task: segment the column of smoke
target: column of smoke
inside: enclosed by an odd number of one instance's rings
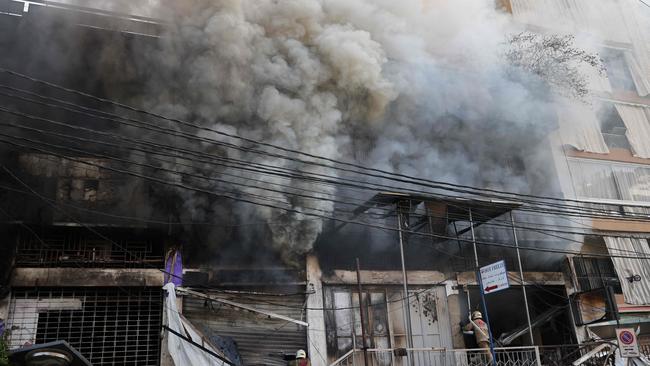
[[[133,60],[108,62],[118,81],[106,80],[107,88],[119,85],[119,80],[146,80],[132,104],[207,127],[338,160],[357,162],[366,166],[434,180],[526,193],[551,194],[554,190],[551,156],[540,146],[547,133],[555,127],[554,104],[542,80],[510,68],[502,57],[506,35],[522,31],[509,15],[496,10],[494,1],[458,0],[179,0],[171,2],[148,0],[137,6],[133,3],[111,2],[116,12],[129,8],[135,13],[165,20],[165,27],[155,50],[106,50],[108,57],[128,54]],[[223,200],[189,190],[167,188],[158,200],[175,220],[242,224],[237,237],[243,247],[267,244],[279,251],[287,262],[310,250],[323,228],[323,221],[303,213],[309,212],[347,218],[335,209],[351,209],[328,201],[313,200],[230,184],[201,182],[206,189],[236,191],[244,197],[269,196],[304,214]],[[318,191],[327,196],[358,203],[370,197],[372,192],[349,191],[296,179],[292,181],[193,162],[191,168],[147,157],[148,163],[187,173],[195,173],[257,185],[263,184],[222,175],[235,174],[272,183]],[[184,139],[157,134],[147,137],[164,143],[275,166],[344,177],[341,171],[260,155],[192,143]],[[224,141],[223,136],[184,127],[175,123],[159,122],[165,126]],[[216,242],[225,240],[219,228],[204,240]],[[367,178],[372,182],[392,185],[396,188],[421,188]],[[136,76],[118,66],[133,63]],[[496,230],[491,236],[502,236],[504,242],[512,239]],[[168,174],[166,180],[181,181],[178,175]],[[109,96],[120,96],[118,90],[106,90]],[[143,130],[123,132],[142,136]],[[133,153],[133,161],[143,156]],[[146,214],[151,208],[138,208]],[[367,179],[355,174],[354,179]]]
[[[498,13],[490,1],[289,0],[226,0],[218,1],[175,1],[173,6],[157,9],[173,23],[161,38],[161,51],[149,54],[146,61],[153,75],[146,87],[146,105],[157,112],[281,146],[344,161],[357,161],[367,166],[442,181],[526,192],[531,191],[521,170],[508,164],[512,159],[535,155],[534,147],[555,122],[544,89],[536,78],[510,73],[499,56],[505,35],[516,30],[506,15]],[[309,216],[246,204],[214,205],[205,195],[179,190],[174,193],[183,197],[178,211],[194,220],[203,221],[215,212],[235,213],[242,223],[266,221],[272,235],[268,243],[282,252],[285,259],[309,251],[322,229],[322,221]],[[329,215],[335,208],[332,202],[303,199],[234,185],[243,194],[267,195],[290,204],[295,210]],[[228,156],[283,167],[340,176],[336,170],[299,164],[291,161],[228,150]],[[316,190],[330,195],[361,197],[357,192],[344,192],[325,186],[268,177],[269,182]],[[215,167],[195,169],[218,177]],[[526,169],[544,169],[544,164]],[[220,171],[241,175],[242,171]]]

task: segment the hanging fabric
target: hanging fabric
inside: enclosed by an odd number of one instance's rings
[[[625,125],[627,129],[626,136],[631,146],[633,155],[642,158],[650,158],[650,121],[647,112],[645,108],[620,104],[615,104],[616,109]]]
[[[647,239],[611,237],[605,237],[605,241],[610,255],[613,255],[612,260],[621,285],[624,297],[626,303],[634,305],[650,305],[650,259],[641,259],[645,257],[650,258],[650,249]],[[621,259],[620,255],[626,257]]]
[[[221,366],[225,366],[224,362],[202,350],[189,342],[168,331],[168,350],[176,366],[184,366],[188,365],[199,366],[210,366],[214,365]],[[163,286],[167,294],[165,304],[167,322],[169,328],[200,344],[214,352],[219,354],[221,352],[207,344],[202,342],[202,337],[194,330],[192,325],[179,313],[176,303],[175,285],[171,282]]]
[[[641,67],[634,56],[631,52],[624,52],[625,59],[629,68],[633,81],[636,87],[637,91],[640,96],[647,96],[650,92],[650,80]]]
[[[572,102],[566,101],[562,106],[558,108],[558,116],[561,138],[564,144],[570,145],[581,151],[606,154],[610,152],[605,142],[600,128],[600,124],[595,112],[590,106],[577,102]]]

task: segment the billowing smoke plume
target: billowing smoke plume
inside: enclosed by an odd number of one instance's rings
[[[504,15],[499,13],[492,2],[460,1],[292,0],[174,1],[174,7],[164,9],[174,24],[161,39],[162,49],[147,60],[155,71],[146,94],[148,107],[164,114],[304,152],[426,178],[529,192],[521,164],[553,122],[543,89],[534,78],[508,72],[500,55],[506,34],[515,30]],[[245,223],[255,217],[282,225],[269,225],[273,245],[289,254],[308,251],[322,229],[322,222],[303,215],[270,208],[238,205],[234,210]],[[330,202],[309,200],[243,187],[235,187],[245,194],[268,196],[289,203],[295,210],[330,214],[335,206]],[[336,170],[303,165],[276,158],[250,154],[241,155],[229,150],[228,155],[266,164],[334,175]],[[184,192],[185,210],[215,209],[193,194]],[[336,195],[334,189],[295,180],[288,185]],[[281,178],[266,178],[271,183],[288,183]],[[196,220],[204,215],[192,214]]]
[[[556,126],[552,100],[542,79],[511,67],[503,56],[507,35],[522,31],[509,14],[500,13],[493,1],[459,0],[180,0],[165,2],[147,1],[140,8],[128,3],[134,13],[162,19],[163,32],[153,47],[103,50],[95,61],[106,74],[103,82],[105,95],[184,121],[324,157],[434,180],[528,193],[547,194],[555,188],[544,170],[549,167],[543,149],[538,148],[546,134]],[[372,195],[297,179],[288,179],[216,164],[220,157],[344,178],[365,179],[333,169],[189,140],[176,136],[124,128],[124,135],[210,153],[215,159],[165,159],[136,152],[129,159],[164,168],[154,173],[163,179],[276,206],[290,207],[292,211],[217,199],[212,195],[180,188],[156,187],[159,200],[154,212],[171,221],[239,224],[236,235],[242,246],[269,245],[280,251],[286,261],[310,250],[323,227],[323,221],[303,213],[342,216],[338,210],[352,208],[324,200],[315,200],[281,192],[300,193],[359,203]],[[160,126],[241,146],[245,149],[272,150],[176,123],[156,120]],[[121,95],[119,85],[137,81],[137,89]],[[193,174],[213,177],[211,182],[188,177]],[[216,231],[205,240],[225,240]],[[397,189],[410,187],[371,179],[376,183],[390,184]],[[135,193],[125,205],[137,206]],[[76,42],[68,36],[59,42]],[[179,171],[187,175],[182,177],[169,171]]]

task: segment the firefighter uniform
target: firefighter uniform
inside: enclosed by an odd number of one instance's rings
[[[482,319],[482,314],[478,311],[476,311],[471,315],[472,321],[465,326],[464,331],[473,331],[475,338],[479,348],[485,349],[486,356],[488,364],[492,364],[493,359],[490,350],[490,345],[488,325]]]

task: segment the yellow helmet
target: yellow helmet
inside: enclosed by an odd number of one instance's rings
[[[305,351],[301,349],[296,352],[296,354],[295,358],[298,359],[305,359],[307,356]]]
[[[472,314],[472,320],[478,319],[482,319],[482,313],[479,311],[474,311]]]

